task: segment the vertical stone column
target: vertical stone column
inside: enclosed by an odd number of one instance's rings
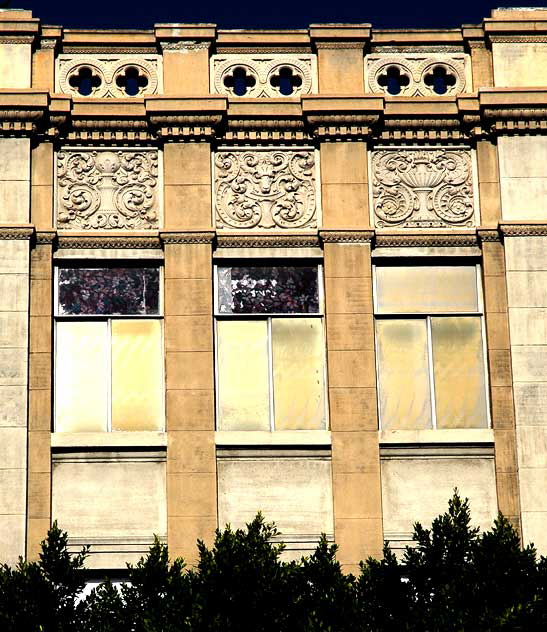
[[[500,189],[499,166],[497,147],[488,139],[482,139],[477,142],[476,150],[477,156],[480,209],[480,217],[481,225],[496,227],[501,217],[501,200]]]
[[[27,559],[37,559],[40,552],[40,543],[45,537],[51,521],[51,456],[50,452],[52,421],[52,370],[53,362],[52,351],[53,347],[52,332],[53,297],[52,278],[53,271],[52,256],[52,244],[54,233],[38,233],[36,246],[31,253],[29,385],[28,470],[27,524]]]
[[[520,512],[520,495],[519,490],[513,384],[511,365],[511,348],[507,302],[507,295],[504,248],[499,239],[497,231],[481,231],[482,241],[484,286],[491,407],[492,424],[494,431],[496,480],[498,507],[520,532],[521,523]]]
[[[484,31],[482,27],[470,26],[464,26],[462,29],[463,37],[467,44],[470,55],[472,79],[472,86],[474,93],[483,87],[490,87],[494,85],[493,78],[492,52],[486,46],[486,41]]]
[[[358,572],[358,562],[369,556],[381,556],[383,540],[375,362],[374,349],[373,314],[370,241],[372,236],[370,232],[324,232],[323,236],[325,252],[325,284],[330,420],[332,440],[333,495],[335,527],[335,539],[340,548],[338,558],[347,572]]]
[[[61,37],[62,31],[60,27],[44,26],[42,29],[40,44],[33,52],[32,63],[32,86],[34,89],[48,91],[53,93],[56,92],[55,87],[55,48],[57,44],[57,40]]]
[[[42,142],[32,149],[31,156],[31,220],[38,231],[49,230],[53,227],[53,189],[54,157],[53,144],[49,142]]]
[[[168,541],[171,557],[182,555],[191,565],[196,559],[196,539],[211,541],[217,525],[216,476],[216,458],[214,436],[214,382],[212,296],[212,233],[165,233],[165,330],[168,448],[167,453],[167,487]]]

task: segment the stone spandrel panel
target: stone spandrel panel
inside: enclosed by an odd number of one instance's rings
[[[66,148],[57,154],[56,169],[56,225],[59,230],[146,230],[159,228],[161,216],[161,189],[159,179],[159,151],[152,149],[117,149],[103,150]]]
[[[239,230],[244,229],[313,229],[318,227],[318,216],[317,165],[316,152],[310,148],[299,149],[221,149],[216,152],[214,163],[215,220],[217,229]]]
[[[227,54],[211,56],[211,93],[226,94],[236,97],[259,98],[296,97],[317,91],[317,77],[315,56],[307,54],[294,54],[244,55]]]
[[[379,228],[464,228],[476,225],[473,180],[472,157],[470,150],[445,148],[433,149],[416,149],[399,148],[395,149],[379,149],[372,152],[371,162],[372,182],[372,209],[374,225]]]
[[[468,56],[462,53],[402,53],[381,53],[367,55],[365,67],[365,84],[369,92],[382,93],[395,96],[446,96],[472,91],[471,80]]]
[[[77,97],[106,98],[116,98],[139,97],[144,95],[159,94],[163,92],[161,60],[160,55],[124,54],[63,54],[58,56],[56,64],[56,91]]]

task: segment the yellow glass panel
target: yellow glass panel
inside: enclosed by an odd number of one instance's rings
[[[267,320],[238,320],[217,322],[218,380],[218,425],[220,430],[270,430],[269,409],[269,381],[267,327]]]
[[[488,426],[486,402],[484,366],[481,321],[479,317],[431,318],[437,428],[479,428]]]
[[[294,429],[322,429],[326,427],[324,392],[324,344],[322,320],[318,318],[273,318],[272,323],[272,338],[275,428],[279,430]]]
[[[382,430],[392,430],[399,429],[412,430],[432,427],[427,342],[427,324],[425,319],[406,320],[377,320],[376,325],[378,356],[380,425]]]
[[[378,311],[382,313],[405,313],[474,312],[478,311],[476,266],[412,266],[404,267],[376,266],[376,286]]]
[[[60,432],[94,432],[107,431],[108,405],[108,330],[106,322],[63,321],[56,324],[55,384],[55,431]]]
[[[163,363],[161,322],[154,320],[112,320],[111,324],[112,346],[112,430],[118,431],[155,430],[162,430],[164,426],[163,387]]]

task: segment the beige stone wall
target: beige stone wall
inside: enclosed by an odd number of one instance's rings
[[[522,534],[525,543],[534,542],[540,553],[547,553],[547,533],[545,528],[547,514],[547,420],[547,236],[505,237],[509,313],[513,375],[515,396],[516,431],[522,517]]]
[[[547,42],[501,42],[492,44],[493,67],[494,73],[494,86],[499,87],[539,87],[547,85]]]
[[[26,138],[1,138],[0,143],[0,222],[15,223],[27,223],[29,219],[30,199],[30,140]]]
[[[31,52],[31,43],[0,43],[0,66],[1,88],[23,89],[31,87],[31,67],[32,63]]]
[[[28,331],[29,290],[29,241],[25,239],[2,239],[0,244],[0,400],[3,404],[0,408],[0,561],[15,564],[19,555],[25,555],[27,485],[26,480],[27,447]]]
[[[547,218],[547,210],[545,202],[547,198],[547,175],[545,168],[547,161],[547,137],[540,135],[532,136],[502,136],[498,140],[502,214],[503,219],[514,220],[526,219],[531,220],[538,220]]]

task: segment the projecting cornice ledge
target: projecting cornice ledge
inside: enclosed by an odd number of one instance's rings
[[[337,139],[347,137],[367,138],[372,135],[373,128],[379,124],[385,107],[385,100],[382,96],[374,95],[352,96],[306,96],[301,97],[302,107],[302,113],[307,125],[315,137],[329,139]]]
[[[518,89],[508,88],[486,88],[479,90],[478,99],[482,126],[486,132],[496,134],[512,134],[538,132],[547,132],[547,88]]]

